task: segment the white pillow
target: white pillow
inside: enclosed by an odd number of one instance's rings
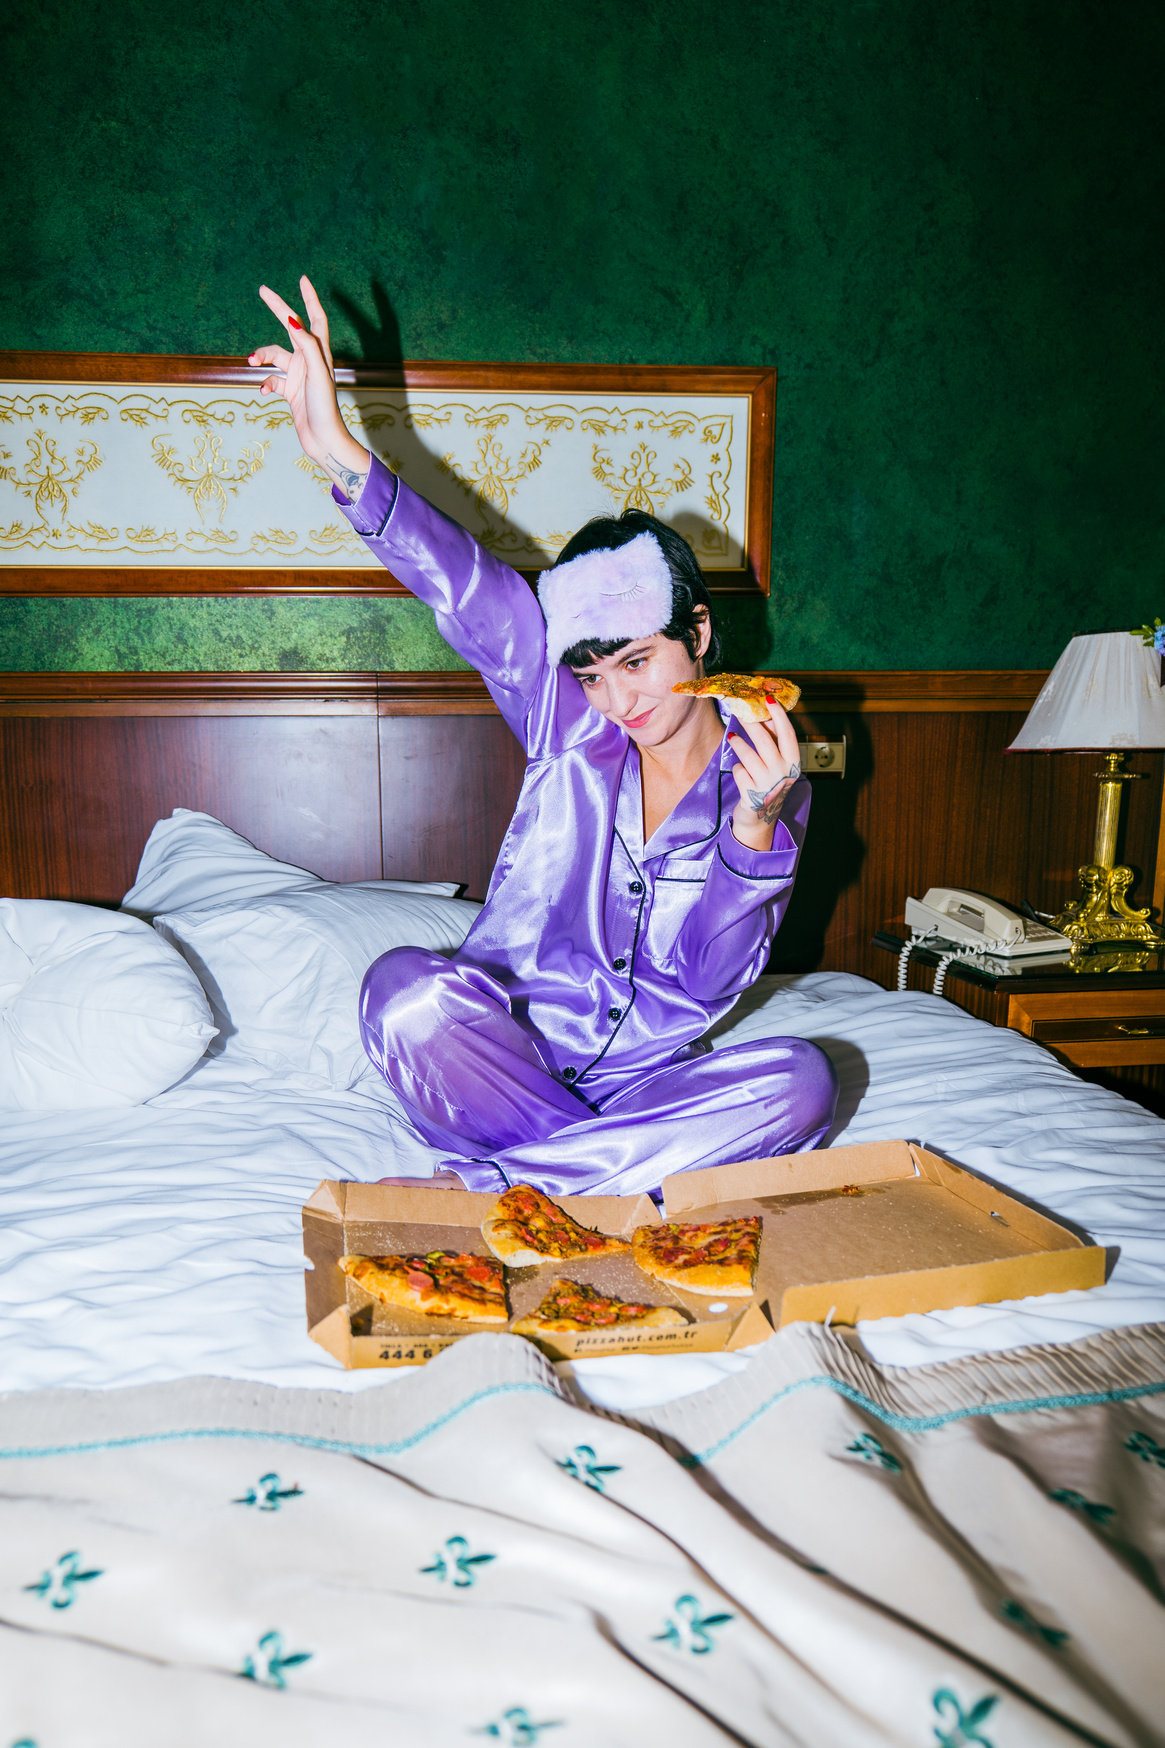
[[[201,980],[223,1038],[214,1051],[249,1057],[274,1072],[309,1074],[343,1090],[375,1072],[364,1053],[358,1023],[359,989],[369,964],[392,947],[411,945],[446,953],[460,945],[481,908],[480,904],[369,883],[338,885],[316,882],[312,887],[252,900],[159,915],[154,928],[178,947]]]
[[[179,808],[168,818],[156,823],[147,841],[133,886],[122,901],[122,909],[149,918],[160,913],[252,899],[319,886],[319,877],[299,867],[274,860],[211,815]],[[352,884],[371,889],[451,897],[459,890],[456,882],[417,882],[373,881]]]
[[[119,913],[67,902],[0,899],[0,1110],[53,1110],[135,1106],[165,1090],[184,1075],[204,1053],[216,1033],[206,998],[195,976],[180,956],[144,923]]]

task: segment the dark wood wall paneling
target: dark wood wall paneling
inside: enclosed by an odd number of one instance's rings
[[[274,855],[332,878],[457,878],[481,898],[520,786],[524,757],[474,674],[0,675],[0,889],[9,894],[115,903],[129,886],[151,825],[178,805],[209,811]],[[893,962],[868,944],[875,929],[932,884],[965,885],[1052,910],[1074,891],[1076,868],[1090,853],[1096,795],[1095,756],[1004,755],[1043,679],[1043,674],[803,674],[802,729],[848,738],[846,778],[815,780],[811,829],[794,897],[774,955],[774,969],[852,969],[888,982]],[[1136,903],[1161,902],[1165,865],[1158,848],[1163,756],[1141,753],[1129,761],[1149,779],[1129,785],[1123,854],[1140,873]]]
[[[1026,897],[1038,910],[1054,912],[1078,893],[1077,868],[1090,860],[1097,802],[1098,755],[1005,754],[1024,720],[1025,711],[813,713],[811,729],[848,740],[846,777],[815,783],[810,829],[794,895],[773,958],[773,969],[847,969],[887,982],[893,966],[886,954],[870,945],[871,933],[885,921],[902,915],[904,899],[937,884],[985,891],[1017,906]],[[1130,755],[1128,767],[1145,773],[1145,780],[1128,784],[1120,855],[1139,872],[1132,903],[1162,905],[1158,837],[1162,803],[1162,754]]]

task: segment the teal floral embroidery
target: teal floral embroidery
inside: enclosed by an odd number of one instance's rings
[[[470,1733],[488,1737],[506,1744],[508,1748],[529,1748],[536,1743],[542,1731],[562,1726],[563,1720],[554,1720],[534,1722],[525,1707],[511,1707],[502,1714],[502,1718]]]
[[[463,1536],[454,1536],[447,1539],[443,1549],[435,1553],[433,1564],[419,1570],[424,1575],[432,1574],[440,1581],[451,1580],[454,1588],[471,1588],[478,1575],[477,1568],[493,1561],[497,1557],[492,1554],[469,1554],[469,1542]]]
[[[1004,1618],[1025,1631],[1032,1633],[1041,1638],[1054,1649],[1061,1649],[1069,1640],[1069,1634],[1064,1631],[1046,1627],[1039,1623],[1023,1605],[1013,1600],[1006,1600],[1002,1605],[1000,1611]]]
[[[20,1739],[12,1744],[10,1748],[38,1748],[37,1743],[31,1738],[25,1738]]]
[[[1114,1514],[1114,1508],[1103,1504],[1089,1501],[1081,1493],[1068,1489],[1060,1489],[1050,1493],[1050,1499],[1080,1512],[1103,1527]]]
[[[894,1473],[901,1472],[903,1466],[900,1460],[884,1449],[876,1438],[870,1434],[861,1434],[846,1448],[847,1452],[856,1455],[866,1462],[880,1465],[882,1469]]]
[[[1124,1448],[1147,1463],[1156,1463],[1157,1467],[1165,1468],[1165,1445],[1159,1444],[1146,1432],[1134,1432],[1126,1442]]]
[[[280,1486],[280,1476],[276,1473],[269,1473],[260,1477],[258,1484],[250,1488],[247,1493],[231,1502],[255,1507],[262,1511],[271,1512],[279,1510],[284,1501],[291,1498],[302,1496],[302,1490],[296,1484],[288,1488]]]
[[[939,1748],[964,1748],[972,1743],[983,1748],[994,1748],[989,1739],[980,1732],[980,1727],[998,1702],[998,1695],[987,1695],[981,1698],[966,1713],[954,1692],[945,1689],[936,1691],[932,1698],[932,1704],[945,1727],[935,1726],[934,1732]],[[952,1719],[945,1717],[948,1710],[954,1713]]]
[[[46,1571],[38,1581],[23,1587],[25,1591],[41,1595],[54,1609],[61,1610],[69,1608],[75,1600],[75,1587],[79,1584],[89,1582],[103,1575],[102,1569],[80,1570],[81,1555],[74,1551],[60,1555],[55,1566]]]
[[[705,1616],[696,1597],[689,1594],[679,1597],[674,1606],[675,1612],[680,1618],[678,1622],[669,1616],[662,1632],[653,1636],[653,1642],[662,1641],[677,1650],[686,1650],[695,1655],[708,1654],[717,1647],[711,1635],[713,1629],[726,1625],[736,1617],[730,1613],[721,1613]]]
[[[605,1476],[622,1471],[620,1465],[598,1464],[594,1449],[588,1445],[578,1445],[571,1454],[556,1464],[569,1475],[599,1493],[605,1493]]]
[[[240,1673],[241,1677],[273,1689],[286,1689],[284,1671],[309,1661],[313,1654],[307,1651],[284,1655],[282,1634],[271,1630],[260,1638],[255,1653],[245,1657]]]

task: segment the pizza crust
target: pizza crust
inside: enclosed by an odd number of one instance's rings
[[[528,1185],[515,1185],[501,1197],[482,1223],[481,1230],[484,1241],[493,1255],[513,1267],[538,1266],[550,1263],[626,1252],[631,1246],[624,1240],[590,1232],[541,1192]],[[518,1222],[529,1223],[532,1217],[536,1232],[541,1221],[548,1221],[572,1234],[585,1234],[602,1239],[600,1246],[580,1242],[577,1248],[559,1245],[543,1250],[531,1247],[529,1239],[513,1229]],[[524,1211],[532,1202],[533,1215]]]
[[[633,1260],[643,1273],[675,1289],[703,1294],[730,1297],[752,1297],[754,1292],[755,1264],[706,1262],[687,1267],[657,1258],[653,1253],[653,1238],[659,1239],[661,1227],[641,1227],[634,1233],[632,1241]]]
[[[770,696],[787,711],[793,709],[801,695],[801,689],[790,680],[757,675],[721,674],[705,679],[679,683],[672,687],[674,692],[696,696],[710,696],[722,698],[732,714],[742,721],[771,721],[767,700]]]
[[[505,1325],[509,1318],[504,1299],[504,1272],[502,1305],[492,1307],[462,1296],[453,1287],[424,1294],[407,1280],[407,1271],[411,1259],[405,1256],[372,1257],[356,1255],[343,1255],[339,1264],[342,1271],[382,1304],[407,1309],[428,1316],[453,1318],[477,1323]]]

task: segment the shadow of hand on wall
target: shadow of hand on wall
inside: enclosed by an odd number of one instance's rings
[[[559,429],[575,431],[583,415],[569,406],[526,403],[521,391],[499,392],[496,403],[470,408],[439,391],[385,385],[360,391],[364,425],[358,436],[438,508],[462,524],[487,550],[528,574],[546,568],[575,530],[573,524],[594,515],[618,515],[628,508],[646,509],[685,537],[702,566],[724,565],[732,553],[727,528],[689,507],[667,515],[676,480],[654,467],[656,457],[643,436],[626,439],[639,447],[629,460],[610,435],[622,426],[596,427],[581,497],[572,484],[568,494],[574,510],[554,529],[530,525],[563,495],[564,479],[555,436]],[[374,365],[393,373],[404,363],[400,327],[387,286],[376,278],[369,283],[373,311],[338,284],[329,288],[327,304],[357,336],[358,357],[342,344],[335,347],[336,363],[347,368]],[[527,481],[536,474],[539,484],[532,490]],[[763,638],[763,601],[758,631]]]
[[[770,972],[808,971],[820,965],[824,953],[826,932],[843,892],[858,881],[866,856],[866,844],[854,826],[860,789],[871,780],[874,753],[865,718],[862,714],[806,716],[794,715],[799,734],[847,740],[845,777],[812,779],[812,802],[805,842],[798,869],[793,893],[767,967]],[[866,943],[864,939],[833,944],[834,965],[839,948],[844,952],[841,965],[859,966]]]
[[[361,348],[358,359],[351,358],[345,353],[336,353],[337,362],[350,365],[359,363],[398,366],[403,362],[400,329],[387,288],[378,280],[373,279],[370,289],[376,319],[369,317],[356,301],[340,287],[334,285],[329,293],[331,305],[340,311],[355,331]]]

